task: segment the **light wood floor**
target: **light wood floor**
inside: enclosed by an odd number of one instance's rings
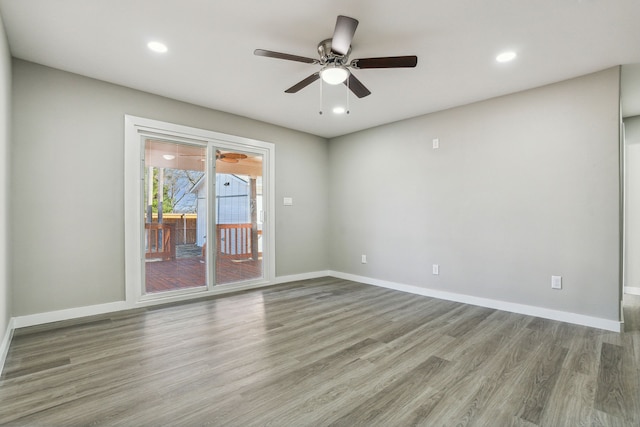
[[[89,322],[46,330],[42,327],[16,331],[0,385],[0,425],[57,425],[178,426],[213,425],[236,426],[350,426],[469,425],[492,426],[640,426],[640,301],[636,300],[625,308],[627,332],[620,334],[403,293],[326,277],[186,304],[97,318]]]

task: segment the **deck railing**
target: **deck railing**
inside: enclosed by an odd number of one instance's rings
[[[145,259],[154,259],[158,258],[164,260],[174,260],[176,256],[175,239],[175,224],[145,223],[146,250]]]
[[[217,257],[240,259],[256,258],[260,256],[258,244],[258,240],[262,233],[262,230],[255,230],[250,223],[245,223],[241,224],[216,224],[217,246]],[[176,225],[172,223],[167,224],[163,223],[145,223],[145,255],[146,259],[151,259],[174,260],[176,257]],[[201,254],[204,256],[206,252],[206,243]]]
[[[252,224],[248,223],[242,224],[216,224],[217,236],[217,242],[218,256],[223,257],[231,257],[239,259],[246,258],[252,258],[254,254],[254,248],[257,256],[258,249],[257,244],[258,235],[262,234],[260,230],[255,230],[256,235],[252,237]],[[253,246],[255,240],[255,249]]]
[[[163,213],[163,217],[162,224],[175,224],[174,237],[174,241],[176,245],[193,244],[197,243],[197,214],[193,213],[182,214],[174,213]],[[157,222],[157,213],[153,213],[151,223]]]

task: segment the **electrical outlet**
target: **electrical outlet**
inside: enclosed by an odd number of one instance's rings
[[[562,277],[560,276],[552,276],[551,279],[551,288],[554,289],[558,289],[558,290],[562,289]]]
[[[432,145],[433,149],[438,149],[439,147],[439,140],[438,138],[434,138],[432,141]]]
[[[366,255],[362,254],[364,255],[361,255],[361,262],[362,264],[366,264],[367,263],[367,259]]]
[[[439,265],[437,264],[433,264],[432,267],[432,274],[435,275],[439,275]]]

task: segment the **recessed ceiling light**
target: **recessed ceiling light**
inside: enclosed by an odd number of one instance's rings
[[[334,110],[332,110],[334,114],[344,114],[346,111],[347,110],[343,107],[341,106],[337,106],[332,109]]]
[[[164,154],[162,157],[166,160],[171,160],[175,159],[175,155],[168,154]]]
[[[154,41],[147,43],[148,48],[153,51],[159,53],[164,53],[168,51],[168,49],[166,45],[160,42]]]
[[[501,63],[508,62],[514,60],[517,56],[515,52],[511,51],[501,52],[496,58],[496,61]]]

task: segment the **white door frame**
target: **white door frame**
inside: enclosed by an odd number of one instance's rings
[[[274,189],[275,177],[274,165],[275,145],[267,142],[140,117],[125,115],[124,174],[125,264],[125,280],[126,302],[128,306],[150,305],[193,298],[270,285],[274,282],[275,274],[275,193]],[[234,284],[214,286],[215,278],[213,274],[215,250],[207,251],[209,269],[208,286],[174,294],[148,296],[143,294],[143,279],[144,253],[142,246],[144,235],[143,215],[144,149],[143,138],[154,137],[177,142],[201,145],[207,147],[208,226],[207,236],[214,236],[216,223],[212,219],[215,214],[215,149],[225,149],[252,152],[263,155],[263,187],[266,194],[263,198],[264,221],[263,228],[263,278]]]

